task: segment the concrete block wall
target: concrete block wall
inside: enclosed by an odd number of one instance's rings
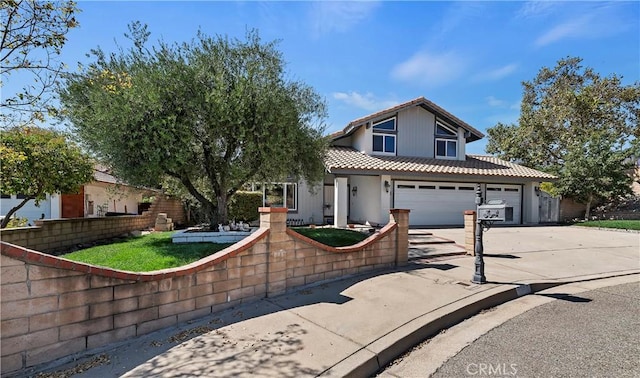
[[[1,374],[18,373],[32,367],[57,360],[61,362],[78,353],[138,336],[225,309],[241,303],[279,294],[301,285],[347,276],[378,268],[405,264],[408,254],[408,210],[392,210],[390,223],[358,245],[342,248],[330,248],[302,236],[286,228],[286,208],[260,208],[261,227],[250,236],[226,249],[186,266],[147,273],[126,272],[79,263],[0,241],[1,296],[0,301]]]
[[[157,195],[149,210],[152,221],[151,227],[155,221],[157,214],[162,213],[166,213],[168,218],[171,218],[174,224],[180,225],[184,225],[187,223],[185,210],[181,200],[180,199],[163,195]]]
[[[5,229],[0,231],[0,236],[3,242],[19,245],[26,248],[51,253],[67,249],[78,244],[92,242],[97,240],[106,239],[126,234],[132,231],[148,228],[151,221],[149,214],[142,215],[92,218],[79,218],[48,220],[38,220],[35,227],[28,227]]]
[[[464,226],[465,238],[464,245],[466,254],[469,255],[475,256],[475,233],[477,225],[477,218],[476,211],[472,210],[465,210],[464,213]]]
[[[111,217],[81,218],[42,220],[35,221],[37,226],[6,229],[0,231],[2,241],[42,252],[53,253],[66,250],[78,244],[87,243],[119,236],[135,231],[150,228],[154,226],[157,214],[166,213],[176,224],[184,224],[186,218],[182,204],[179,199],[158,195],[149,210],[140,215],[131,215]]]
[[[563,198],[560,202],[560,216],[559,214],[560,221],[569,221],[573,219],[584,219],[586,209],[586,205],[579,203],[574,200],[570,198]]]

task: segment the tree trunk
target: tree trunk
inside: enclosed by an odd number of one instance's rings
[[[214,227],[220,224],[224,224],[228,223],[228,215],[227,202],[227,198],[225,194],[218,194],[216,198],[217,201],[217,205],[215,209],[213,219]],[[218,230],[221,231],[223,230]]]
[[[15,213],[21,208],[29,201],[36,197],[32,196],[27,196],[23,201],[16,206],[9,210],[5,217],[0,223],[0,228],[6,228],[13,214]]]
[[[590,216],[590,210],[593,199],[593,196],[591,195],[590,194],[586,204],[585,216],[585,220],[589,220]]]

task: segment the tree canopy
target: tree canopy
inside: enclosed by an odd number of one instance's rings
[[[2,7],[2,35],[0,39],[0,59],[3,87],[11,74],[29,75],[29,84],[16,93],[9,96],[5,94],[0,101],[0,108],[2,112],[0,116],[4,124],[21,125],[31,124],[35,121],[43,121],[46,113],[51,109],[50,96],[65,65],[57,59],[66,41],[66,35],[69,30],[78,26],[75,15],[78,11],[75,1],[0,0]]]
[[[231,197],[248,182],[303,178],[310,183],[319,182],[324,172],[323,159],[327,142],[323,135],[323,121],[326,116],[325,104],[317,93],[305,83],[288,79],[282,54],[276,48],[277,42],[262,43],[257,31],[248,31],[245,41],[222,36],[210,37],[201,33],[189,43],[171,44],[160,41],[157,46],[147,48],[149,33],[144,25],[137,22],[130,25],[128,37],[133,41],[133,46],[108,55],[99,49],[91,51],[96,60],[78,73],[68,75],[60,91],[64,115],[83,144],[99,158],[110,164],[117,176],[133,184],[156,186],[167,176],[171,177],[202,204],[211,217],[212,224],[227,222],[227,204]]]
[[[559,180],[554,184],[559,193],[587,204],[587,218],[592,203],[596,200],[609,200],[630,193],[633,176],[629,173],[640,154],[639,144],[640,128],[638,123],[640,114],[640,84],[623,85],[619,76],[602,77],[592,69],[581,65],[582,58],[573,57],[559,60],[553,69],[543,67],[532,81],[523,82],[524,91],[518,124],[498,124],[488,130],[489,141],[486,150],[508,160],[515,161],[557,175]]]
[[[14,127],[4,131],[0,140],[0,176],[1,190],[3,194],[24,194],[24,198],[18,205],[8,211],[4,219],[0,224],[0,228],[5,228],[12,215],[26,204],[29,200],[34,200],[36,204],[45,199],[47,194],[58,193],[72,193],[77,191],[81,185],[91,181],[93,177],[93,164],[91,159],[81,151],[79,147],[68,140],[64,134],[59,131],[35,127]]]

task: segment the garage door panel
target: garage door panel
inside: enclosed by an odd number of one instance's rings
[[[459,225],[464,223],[463,214],[464,211],[475,207],[475,192],[472,190],[459,190],[459,186],[469,187],[469,184],[451,183],[421,182],[397,182],[394,194],[395,199],[394,206],[398,208],[407,208],[411,210],[410,217],[410,225]],[[442,189],[447,187],[452,189]]]
[[[498,199],[505,200],[507,205],[513,208],[513,220],[509,222],[502,222],[505,224],[519,224],[521,216],[521,187],[518,185],[498,185],[488,184],[486,194],[487,200],[494,199]]]
[[[394,188],[394,207],[410,209],[410,225],[462,225],[464,221],[463,212],[466,210],[475,209],[475,183],[427,182],[397,181]],[[513,207],[514,215],[513,222],[506,222],[516,224],[520,223],[521,197],[521,187],[517,185],[511,185],[487,184],[486,199],[504,199],[509,206]]]

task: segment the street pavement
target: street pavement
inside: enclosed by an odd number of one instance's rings
[[[640,377],[640,322],[637,317],[640,312],[640,284],[635,275],[564,285],[519,298],[472,317],[425,341],[391,363],[379,376],[383,378],[400,377],[407,378],[430,377],[437,378],[460,377]]]
[[[91,368],[77,375],[81,377],[119,377],[258,376],[291,377],[314,376],[372,376],[389,362],[423,340],[483,310],[557,285],[620,276],[637,281],[640,274],[640,234],[573,227],[509,227],[491,229],[485,235],[485,272],[489,282],[483,285],[470,284],[475,268],[472,256],[450,256],[445,259],[413,260],[408,266],[302,288],[297,291],[247,304],[215,315],[95,351],[96,356],[79,359],[66,365],[52,367],[48,371],[63,371],[89,362]],[[431,231],[436,235],[464,244],[464,229],[439,229]]]

